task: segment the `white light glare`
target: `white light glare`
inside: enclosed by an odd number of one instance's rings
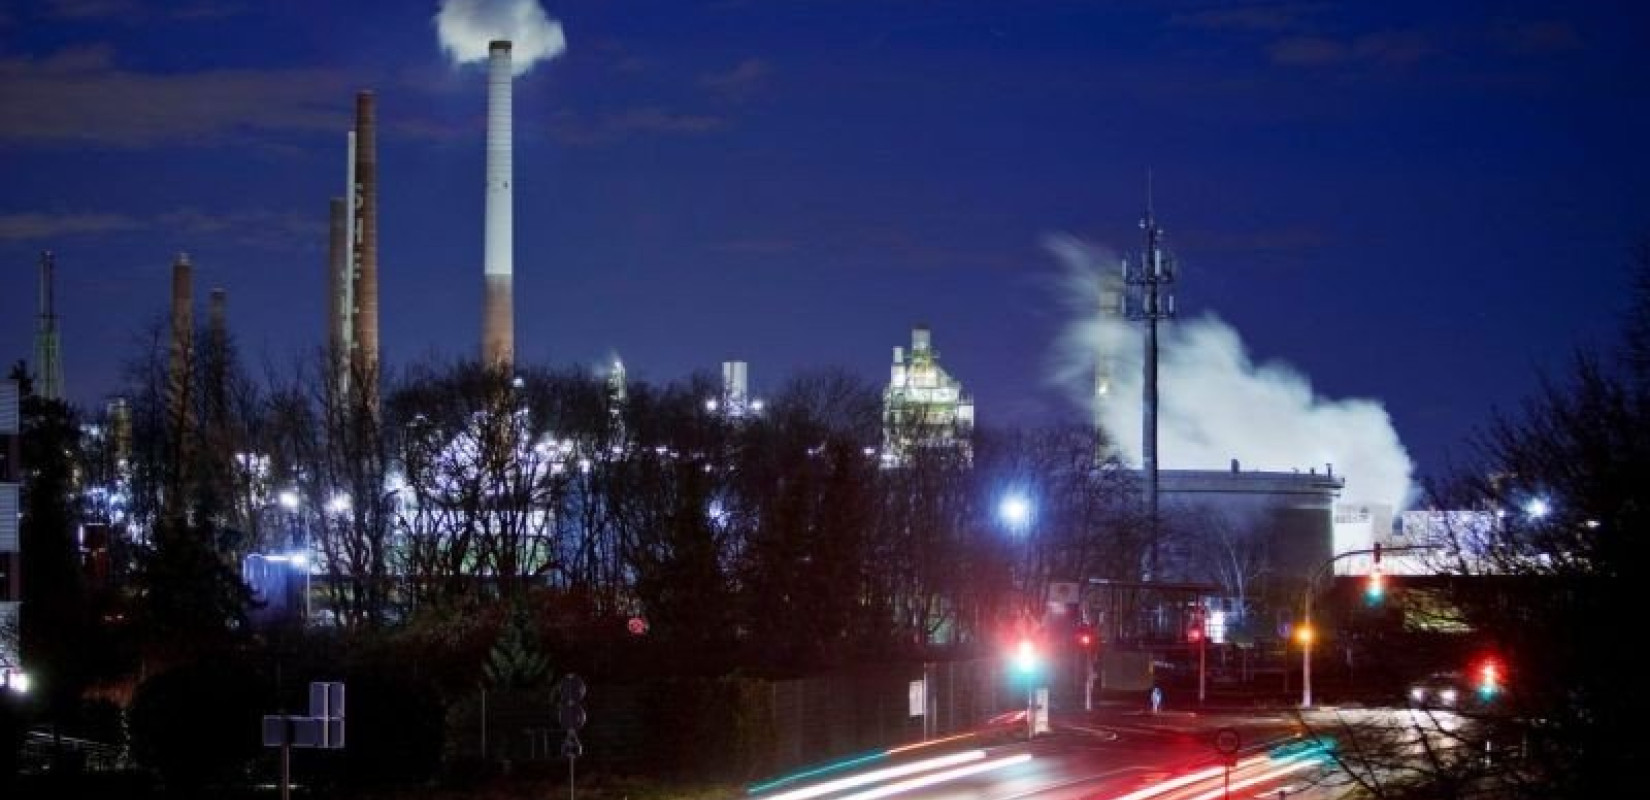
[[[297,509],[300,501],[297,492],[289,489],[280,491],[278,497],[278,501],[281,506],[289,511],[293,511]]]
[[[20,671],[6,672],[4,683],[5,686],[15,692],[21,694],[28,693],[30,686],[30,677],[25,673]]]
[[[1545,517],[1551,510],[1547,501],[1541,498],[1534,498],[1527,503],[1525,507],[1526,514],[1533,519],[1540,519]]]
[[[999,508],[999,514],[1004,521],[1013,526],[1018,527],[1026,525],[1030,520],[1032,512],[1031,502],[1021,495],[1011,495],[1002,501]]]
[[[328,501],[327,508],[328,511],[335,514],[342,514],[348,512],[351,507],[351,500],[348,494],[344,493],[337,493]]]

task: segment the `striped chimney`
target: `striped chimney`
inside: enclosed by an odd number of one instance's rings
[[[489,43],[485,182],[486,186],[485,203],[484,275],[485,281],[482,358],[484,366],[509,371],[513,364],[513,267],[512,132],[511,41],[499,40]]]
[[[353,279],[353,346],[362,374],[375,384],[378,371],[379,350],[378,235],[377,205],[378,163],[376,144],[376,106],[374,92],[361,90],[356,97],[355,154],[355,260]],[[376,385],[365,387],[370,396],[376,396]]]

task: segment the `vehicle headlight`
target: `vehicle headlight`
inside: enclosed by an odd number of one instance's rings
[[[1440,698],[1443,703],[1453,705],[1457,699],[1457,691],[1452,688],[1450,689],[1445,689],[1440,692]]]
[[[1424,701],[1426,693],[1424,689],[1420,687],[1412,687],[1410,690],[1409,695],[1412,700],[1416,702]]]

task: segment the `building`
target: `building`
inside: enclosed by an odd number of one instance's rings
[[[1235,458],[1228,470],[1161,470],[1160,475],[1161,502],[1164,509],[1211,513],[1234,535],[1257,550],[1254,554],[1272,575],[1306,578],[1335,555],[1336,502],[1346,480],[1330,471],[1243,471]],[[1195,546],[1207,548],[1212,542],[1199,540]]]
[[[939,364],[939,353],[932,348],[929,328],[920,325],[912,329],[911,348],[894,347],[890,382],[884,394],[882,459],[885,466],[897,466],[906,462],[916,450],[931,448],[957,452],[966,460],[972,460],[971,438],[975,421],[975,410],[972,398],[964,393],[961,383],[946,372]]]
[[[20,519],[21,445],[20,384],[15,379],[0,380],[0,685],[21,691],[27,685],[20,657],[17,636],[21,602],[21,565],[19,523]]]

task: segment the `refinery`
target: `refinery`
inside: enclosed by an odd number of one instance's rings
[[[104,465],[81,482],[89,516],[80,537],[100,576],[119,571],[107,562],[116,539],[150,546],[154,525],[199,523],[183,500],[196,482],[221,482],[230,498],[215,511],[245,536],[231,551],[266,620],[299,615],[307,625],[358,625],[364,613],[381,614],[391,592],[371,581],[398,574],[414,598],[427,591],[415,575],[437,560],[492,581],[567,581],[569,515],[597,513],[600,497],[538,499],[534,486],[612,468],[636,458],[693,461],[707,473],[732,469],[727,456],[638,439],[629,409],[632,391],[623,363],[616,359],[600,380],[605,427],[560,433],[514,392],[527,387],[515,359],[512,137],[512,42],[496,39],[487,45],[481,332],[474,372],[436,379],[458,392],[466,382],[490,388],[470,397],[469,417],[432,421],[421,411],[408,419],[396,453],[348,455],[352,437],[386,424],[379,336],[380,280],[396,277],[380,270],[378,120],[375,93],[365,89],[354,96],[354,122],[344,138],[342,191],[328,202],[324,348],[326,368],[311,375],[321,408],[311,464],[239,447],[247,440],[231,432],[224,359],[230,340],[226,293],[213,288],[200,343],[194,313],[196,264],[183,252],[173,259],[164,382],[149,426],[178,464],[145,498],[134,498],[134,397],[115,397],[85,435]],[[1394,504],[1341,498],[1347,482],[1331,463],[1282,473],[1191,465],[1161,468],[1158,454],[1158,327],[1174,317],[1175,267],[1148,203],[1145,246],[1138,257],[1099,271],[1089,304],[1104,331],[1091,353],[1093,424],[1088,432],[1090,459],[1077,472],[1107,473],[1126,483],[1125,498],[1141,498],[1140,586],[1173,581],[1182,591],[1150,601],[1221,608],[1223,628],[1234,627],[1253,599],[1232,596],[1195,574],[1197,537],[1166,530],[1205,513],[1250,533],[1269,560],[1265,569],[1301,575],[1338,553],[1404,540],[1405,519]],[[943,368],[929,325],[917,324],[907,345],[895,346],[874,439],[854,448],[877,470],[896,473],[935,465],[971,472],[976,461],[976,406],[961,379]],[[35,393],[60,400],[63,381],[54,289],[54,255],[40,256]],[[728,426],[762,419],[765,402],[752,394],[746,361],[722,361],[720,386],[701,387],[704,413]],[[1105,595],[1080,589],[1071,597],[1085,619],[1111,619],[1110,637],[1150,643],[1163,629],[1097,606]],[[497,479],[503,465],[528,498],[454,516],[466,493]],[[1016,582],[1017,591],[1030,597],[1099,577],[1046,561]],[[1141,370],[1138,441],[1110,422],[1114,408],[1136,401],[1122,394],[1130,370]],[[505,544],[472,551],[444,550],[470,524],[507,532]],[[935,624],[919,623],[936,643],[969,637],[943,603]],[[584,552],[582,569],[623,573],[618,555]],[[733,496],[710,495],[712,524],[728,524]],[[1340,573],[1363,574],[1374,565],[1357,559],[1335,565]],[[0,527],[0,552],[17,552],[16,531]],[[620,594],[611,610],[639,614],[638,599]],[[0,508],[16,507],[15,483],[0,494]],[[1135,322],[1147,333],[1138,349],[1125,331]],[[370,554],[358,539],[372,530]],[[18,604],[0,605],[13,618]]]

